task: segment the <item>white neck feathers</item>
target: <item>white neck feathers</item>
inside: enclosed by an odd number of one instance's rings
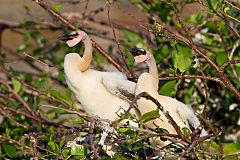
[[[92,60],[92,46],[90,38],[86,35],[86,37],[83,41],[85,47],[83,56],[80,61],[78,65],[79,69],[79,70],[83,72],[87,70]]]
[[[149,68],[149,72],[152,77],[152,81],[154,82],[152,82],[155,90],[157,91],[158,89],[159,80],[158,79],[158,71],[155,59],[154,58],[153,56],[151,59],[147,61],[147,64]]]

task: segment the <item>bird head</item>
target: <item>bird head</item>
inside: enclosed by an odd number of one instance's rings
[[[149,60],[152,58],[152,54],[145,50],[146,49],[138,48],[130,48],[129,51],[134,57],[135,63],[137,64],[148,61]]]
[[[58,39],[63,41],[66,42],[69,47],[72,47],[76,45],[80,42],[85,40],[87,36],[87,35],[84,31],[76,30],[77,31],[73,31],[62,36],[58,38]]]

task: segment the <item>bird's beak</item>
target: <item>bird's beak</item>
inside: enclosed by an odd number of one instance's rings
[[[146,53],[146,51],[144,49],[140,48],[132,48],[128,49],[130,53],[134,56],[136,56],[145,55]]]
[[[57,38],[60,40],[66,42],[70,40],[72,40],[77,37],[77,36],[70,33],[66,33],[68,34],[64,34],[63,36]]]

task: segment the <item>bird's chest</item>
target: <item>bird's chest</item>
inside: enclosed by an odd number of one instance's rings
[[[101,84],[102,78],[94,75],[95,74],[84,74],[77,78],[78,80],[77,82],[73,83],[71,88],[73,88],[74,94],[78,97],[84,97],[84,100],[87,97],[93,98],[92,97],[91,95],[98,92],[98,90],[103,86],[99,84]]]

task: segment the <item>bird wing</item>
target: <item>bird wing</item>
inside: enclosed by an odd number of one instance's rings
[[[130,81],[125,79],[119,79],[115,78],[103,77],[103,78],[102,82],[107,91],[108,91],[112,94],[118,96],[120,98],[128,101],[134,97],[135,87],[136,87],[136,83]]]

